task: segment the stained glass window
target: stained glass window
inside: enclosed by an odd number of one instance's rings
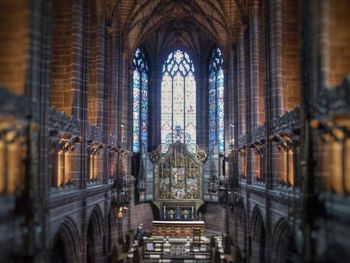
[[[176,133],[175,129],[181,128],[182,131],[190,135],[192,143],[196,143],[196,83],[194,75],[194,68],[193,63],[188,54],[180,50],[178,50],[169,54],[163,66],[161,88],[161,139],[162,143],[166,143],[166,136],[171,133]]]
[[[135,54],[133,61],[133,152],[140,152],[141,147],[147,147],[148,143],[148,68],[146,59],[144,54],[140,48],[137,48]]]
[[[223,60],[220,48],[215,48],[212,53],[209,65],[209,117],[209,150],[212,151],[217,144],[220,152],[224,152],[224,83]]]

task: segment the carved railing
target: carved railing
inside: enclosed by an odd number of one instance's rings
[[[273,124],[273,134],[286,133],[290,133],[296,131],[300,129],[300,107],[297,107],[291,111],[287,112],[281,116],[274,119]]]
[[[297,170],[294,164],[294,160],[299,157],[300,129],[301,124],[300,115],[300,108],[296,106],[296,108],[274,119],[272,125],[272,133],[268,134],[266,124],[259,126],[252,130],[249,137],[245,134],[240,135],[238,139],[238,146],[236,150],[238,154],[238,175],[240,179],[246,179],[247,173],[247,156],[249,153],[254,160],[254,178],[251,180],[258,182],[263,182],[265,181],[263,168],[265,155],[266,144],[268,140],[272,141],[272,144],[276,144],[278,152],[281,156],[281,168],[284,164],[286,170],[278,180],[282,183],[291,186],[295,184],[295,170]]]
[[[58,187],[68,185],[74,181],[73,174],[77,173],[79,157],[82,145],[82,121],[75,116],[69,116],[63,112],[59,112],[55,107],[49,107],[49,123],[50,159],[52,166],[52,185]],[[117,175],[117,162],[122,161],[120,145],[118,145],[116,135],[108,134],[106,139],[101,128],[86,122],[85,131],[86,153],[88,157],[88,173],[87,180],[92,182],[99,181],[102,177],[103,158],[108,158],[108,173],[110,177]],[[70,147],[65,147],[70,143]]]
[[[78,118],[73,115],[71,116],[66,115],[64,112],[60,112],[55,109],[57,108],[51,107],[49,109],[49,130],[51,131],[55,131],[68,133],[72,135],[80,135],[81,131],[80,133],[81,122]]]

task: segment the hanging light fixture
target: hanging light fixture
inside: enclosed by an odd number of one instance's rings
[[[129,197],[127,189],[128,183],[127,178],[120,173],[119,173],[115,179],[113,187],[114,189],[111,201],[111,205],[115,208],[116,208],[117,217],[120,221],[126,215],[128,211]]]
[[[117,218],[121,220],[122,218],[123,220],[124,215],[122,206],[121,208],[120,206],[119,209],[117,211]]]

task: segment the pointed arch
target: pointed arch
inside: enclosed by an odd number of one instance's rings
[[[104,230],[104,221],[103,214],[99,206],[97,205],[96,205],[91,213],[88,225],[87,232],[87,242],[86,246],[87,260],[88,263],[100,262],[102,260],[103,252],[102,250],[103,246],[102,242]]]
[[[265,230],[265,227],[263,217],[260,209],[258,205],[256,205],[253,210],[251,218],[251,228],[252,238],[257,237],[261,234],[260,230]]]
[[[289,252],[293,252],[296,248],[293,237],[293,233],[291,228],[287,221],[283,218],[281,218],[277,223],[274,229],[272,238],[271,251],[273,252],[272,257],[272,261],[277,263],[281,263],[286,262],[287,257],[289,257]]]
[[[118,222],[117,215],[117,209],[110,205],[109,210],[107,222],[107,234],[108,232],[107,241],[107,249],[110,253],[112,250],[114,245],[117,243],[118,233],[117,220]]]
[[[246,209],[245,205],[243,201],[240,201],[236,209],[235,210],[235,220],[236,226],[235,224],[236,229],[235,234],[235,240],[240,250],[241,251],[242,251],[246,250],[247,236],[247,216]]]
[[[62,258],[64,262],[71,263],[80,262],[81,257],[80,244],[80,238],[78,229],[75,223],[71,218],[67,217],[63,222],[59,228],[54,239],[52,250],[53,252],[57,249],[64,252],[64,254]],[[54,255],[52,253],[52,258]],[[59,262],[61,261],[56,261]]]
[[[101,209],[99,205],[96,205],[92,211],[90,215],[89,223],[90,221],[93,222],[96,226],[96,234],[101,235],[103,235],[102,234],[104,230],[104,217]]]
[[[266,229],[263,218],[260,208],[256,205],[253,210],[251,218],[251,245],[250,243],[251,257],[253,262],[258,262],[263,263],[265,262],[266,238]]]

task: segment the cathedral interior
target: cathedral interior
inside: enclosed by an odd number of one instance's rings
[[[102,263],[119,262],[160,262],[331,263],[349,262],[350,252],[350,0],[0,0],[0,262]]]

